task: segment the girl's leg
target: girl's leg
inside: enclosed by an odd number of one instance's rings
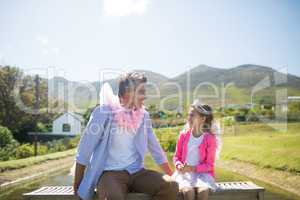
[[[196,197],[194,188],[183,188],[179,190],[178,199],[179,200],[195,200],[195,196]]]
[[[196,200],[208,200],[209,190],[209,189],[205,187],[206,188],[202,187],[197,187],[196,189],[195,187],[196,193]]]

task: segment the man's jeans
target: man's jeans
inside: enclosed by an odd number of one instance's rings
[[[135,192],[144,193],[148,194],[152,196],[152,200],[176,200],[178,192],[178,184],[172,180],[170,176],[152,170],[143,169],[133,174],[129,174],[126,170],[120,171],[104,171],[98,183],[97,188],[97,194],[98,200],[126,200],[127,192]]]

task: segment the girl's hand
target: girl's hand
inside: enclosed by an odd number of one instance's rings
[[[185,165],[183,169],[183,172],[195,172],[196,168],[196,167],[188,165]]]
[[[177,170],[180,172],[182,172],[184,168],[184,165],[183,164],[179,164],[177,167]]]

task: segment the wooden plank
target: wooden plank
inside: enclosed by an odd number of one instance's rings
[[[251,182],[216,182],[218,188],[216,192],[210,192],[209,196],[209,200],[264,200],[264,188],[258,186]],[[79,198],[73,194],[73,186],[45,186],[38,189],[28,193],[23,194],[24,197],[29,200],[79,200]],[[142,193],[129,193],[126,200],[150,200],[151,198],[150,196]],[[97,199],[95,194],[94,199]]]
[[[152,196],[141,193],[129,193],[127,196],[127,200],[149,200],[152,198],[150,197]]]

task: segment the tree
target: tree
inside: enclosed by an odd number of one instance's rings
[[[39,121],[46,124],[52,119],[53,115],[46,113],[35,115],[26,111],[20,107],[18,103],[21,102],[25,106],[30,108],[34,108],[35,102],[35,89],[34,78],[31,76],[24,76],[23,72],[19,68],[15,67],[7,66],[0,66],[0,124],[1,124],[11,130],[15,139],[17,139],[19,142],[30,141],[26,133],[30,131],[34,131],[39,128],[37,128],[37,122]],[[40,92],[39,96],[41,97],[40,101],[40,107],[47,106],[47,86],[46,81],[41,81],[40,87],[38,91]]]
[[[22,77],[22,72],[18,69],[14,67],[4,66],[6,67],[0,67],[0,124],[1,124],[9,128],[12,132],[16,132],[19,128],[20,120],[19,120],[22,115],[20,111],[17,107],[15,102],[13,92],[18,80]]]

